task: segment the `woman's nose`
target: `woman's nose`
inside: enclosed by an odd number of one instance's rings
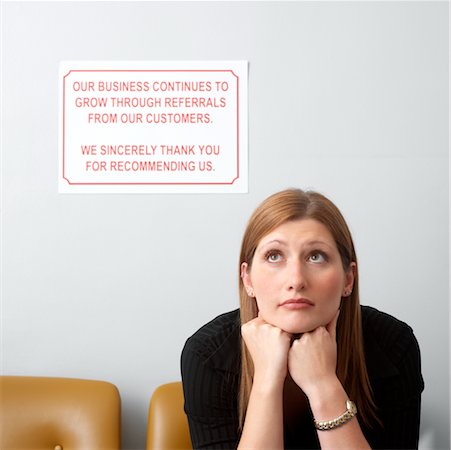
[[[305,288],[306,284],[306,272],[305,268],[302,263],[302,261],[293,261],[289,264],[289,268],[288,289],[293,290],[297,292]]]

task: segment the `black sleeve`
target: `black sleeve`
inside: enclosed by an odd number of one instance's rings
[[[421,394],[424,388],[424,384],[421,372],[420,352],[417,340],[410,329],[403,337],[405,339],[404,352],[396,364],[397,373],[377,385],[373,386],[378,409],[377,413],[383,423],[383,427],[373,431],[369,442],[373,449],[418,449],[419,432],[420,424]]]
[[[182,352],[181,361],[182,380],[185,402],[185,413],[187,414],[193,449],[236,449],[239,441],[238,431],[237,408],[238,379],[237,375],[217,368],[197,352],[195,343],[188,339]]]

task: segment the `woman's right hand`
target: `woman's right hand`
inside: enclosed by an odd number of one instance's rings
[[[248,350],[252,358],[254,366],[254,386],[257,382],[260,386],[271,387],[282,387],[288,372],[288,354],[291,342],[291,335],[274,326],[269,324],[259,317],[258,317],[242,325],[241,330],[242,336]]]
[[[283,450],[283,392],[284,384],[288,371],[288,354],[291,340],[291,336],[280,329],[267,323],[262,318],[258,317],[242,325],[241,329],[242,337],[253,361],[254,369],[254,375],[242,433],[237,450],[264,449]]]

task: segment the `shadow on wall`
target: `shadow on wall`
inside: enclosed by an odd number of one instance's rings
[[[449,424],[446,423],[446,418],[440,417],[434,417],[434,411],[426,410],[423,406],[421,417],[421,425],[418,450],[449,450]]]

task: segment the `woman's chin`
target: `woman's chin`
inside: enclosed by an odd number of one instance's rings
[[[306,333],[312,331],[317,328],[321,324],[317,321],[310,317],[297,318],[291,317],[271,317],[269,321],[265,316],[262,315],[263,320],[276,327],[279,328],[289,334],[293,335]]]
[[[284,318],[280,320],[277,326],[286,332],[292,334],[301,334],[310,332],[314,330],[320,326],[324,326],[324,319],[320,317],[307,317],[303,317],[291,318]]]
[[[300,335],[314,330],[317,327],[314,327],[310,324],[293,324],[290,323],[286,324],[281,324],[280,328],[284,331],[290,334],[295,335]]]

